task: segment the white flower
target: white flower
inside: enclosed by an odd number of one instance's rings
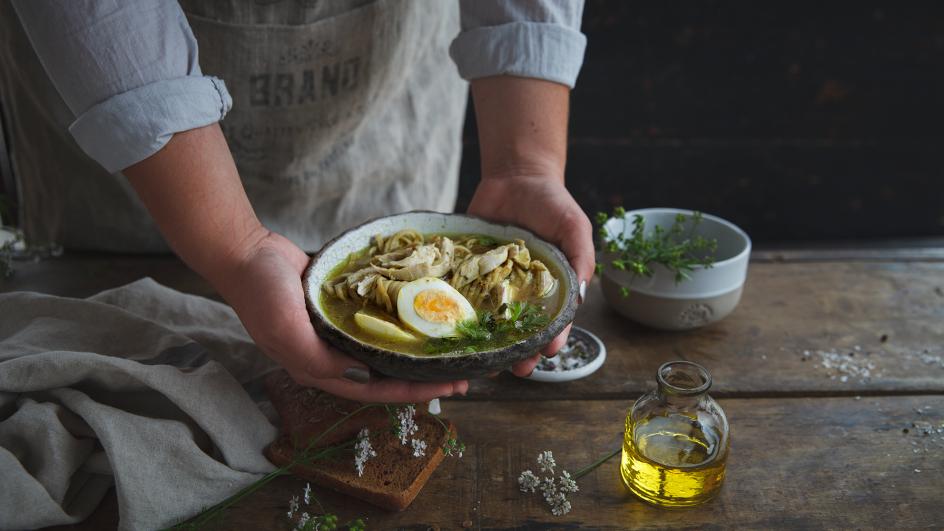
[[[525,493],[529,492],[534,493],[539,485],[540,481],[536,475],[530,470],[523,471],[518,479],[520,491]]]
[[[305,505],[309,505],[310,503],[310,495],[311,491],[310,484],[306,482],[306,486],[304,490],[304,501]]]
[[[421,457],[425,456],[425,452],[427,447],[427,443],[422,440],[413,438],[411,441],[411,443],[413,450],[413,457]]]
[[[541,480],[539,487],[546,500],[549,504],[552,498],[557,494],[557,490],[555,482],[553,477],[546,477]]]
[[[376,452],[372,447],[369,440],[369,430],[363,427],[358,434],[355,446],[355,458],[354,463],[359,477],[363,475],[364,469],[367,461],[371,458],[377,456]],[[306,504],[308,495],[306,488]]]
[[[307,512],[303,512],[298,521],[295,530],[299,530],[303,529],[309,520],[310,518],[309,514]]]
[[[562,470],[562,473],[559,479],[560,491],[566,493],[573,493],[579,490],[578,486],[575,480],[571,478],[570,474],[566,470]]]
[[[287,512],[287,516],[290,520],[294,516],[297,511],[299,507],[298,496],[293,496],[289,504],[289,511]]]
[[[398,410],[397,415],[397,434],[400,439],[401,445],[407,445],[411,435],[415,434],[419,429],[415,422],[415,407],[412,403]]]
[[[518,478],[519,488],[524,493],[540,491],[554,516],[561,516],[567,514],[573,509],[571,503],[567,498],[567,493],[576,493],[579,489],[575,479],[566,470],[562,470],[558,478],[554,477],[555,460],[551,451],[543,451],[538,455],[537,462],[545,476],[539,478],[530,470],[523,471]]]
[[[544,451],[537,457],[537,462],[543,472],[552,473],[553,475],[556,464],[555,460],[551,451]]]
[[[571,504],[563,492],[561,492],[546,500],[551,507],[552,514],[556,516],[561,516],[570,512],[572,508]]]

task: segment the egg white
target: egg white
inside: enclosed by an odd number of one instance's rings
[[[469,301],[454,288],[440,278],[426,277],[409,282],[400,289],[397,298],[397,311],[399,319],[405,326],[418,333],[426,336],[439,338],[456,336],[456,323],[476,318],[475,310]],[[433,293],[425,293],[424,298],[433,295],[454,303],[453,313],[434,315],[438,320],[428,320],[419,314],[416,307],[417,296],[428,291]]]

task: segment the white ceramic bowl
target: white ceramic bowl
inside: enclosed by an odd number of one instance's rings
[[[731,313],[739,302],[746,277],[751,248],[751,239],[741,228],[719,217],[704,214],[694,234],[719,241],[712,268],[696,266],[689,279],[676,284],[674,274],[659,264],[650,265],[655,273],[650,277],[634,275],[630,272],[618,270],[610,265],[616,254],[605,251],[598,253],[598,262],[603,264],[602,283],[605,299],[616,311],[632,320],[651,327],[668,330],[687,330],[716,322]],[[658,226],[668,229],[673,223],[677,214],[691,215],[693,211],[670,208],[650,208],[626,212],[623,219],[611,219],[603,226],[609,235],[623,234],[627,239],[632,234],[634,216],[641,215],[646,223],[646,236]],[[622,287],[630,288],[629,296],[622,296]]]

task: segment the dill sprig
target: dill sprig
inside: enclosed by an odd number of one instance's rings
[[[426,345],[426,353],[437,354],[449,352],[476,352],[516,340],[531,334],[545,327],[551,321],[542,306],[521,301],[505,304],[499,307],[497,312],[483,311],[478,313],[477,318],[456,324],[457,337],[443,338],[431,338]]]
[[[600,226],[599,234],[605,245],[606,250],[617,255],[608,265],[618,270],[630,272],[633,277],[638,276],[651,277],[654,273],[652,264],[660,264],[673,273],[676,284],[689,279],[696,267],[711,268],[714,262],[718,243],[716,239],[708,239],[694,233],[703,218],[702,213],[695,211],[689,216],[677,214],[672,225],[668,229],[656,225],[647,236],[645,219],[637,214],[633,216],[633,230],[628,238],[623,233],[611,234],[605,229],[605,224],[611,219],[625,220],[625,209],[617,206],[611,216],[603,212],[597,213],[597,221]],[[621,289],[623,296],[629,296],[630,289],[624,285]],[[604,265],[597,263],[597,272],[601,273]]]

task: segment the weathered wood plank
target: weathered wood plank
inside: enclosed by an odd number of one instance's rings
[[[732,443],[727,480],[718,498],[706,505],[686,510],[661,510],[638,501],[626,492],[619,478],[616,458],[578,482],[581,490],[571,497],[574,509],[569,515],[554,518],[538,496],[519,494],[515,478],[524,469],[535,468],[534,459],[541,450],[553,450],[560,466],[573,472],[619,444],[623,417],[631,401],[547,401],[530,403],[498,402],[446,402],[443,410],[456,424],[468,448],[465,458],[445,461],[408,511],[397,514],[384,513],[365,504],[328,493],[318,493],[323,504],[339,513],[341,520],[364,514],[373,529],[454,529],[464,527],[496,529],[586,526],[593,528],[789,528],[894,528],[933,527],[942,525],[941,494],[944,490],[944,435],[922,437],[910,426],[915,419],[944,424],[944,396],[915,397],[788,399],[734,399],[721,401],[732,426]],[[272,485],[227,513],[220,528],[278,528],[292,496],[300,493],[305,483],[289,477]]]
[[[15,291],[35,291],[59,296],[84,298],[106,289],[114,288],[148,276],[162,284],[184,292],[219,299],[214,289],[205,281],[179,260],[171,256],[144,256],[112,255],[104,253],[68,253],[62,257],[34,262],[14,262],[15,275],[7,279],[0,278],[0,292]]]
[[[848,394],[902,392],[944,392],[944,264],[884,263],[753,263],[740,306],[728,318],[705,329],[681,333],[656,332],[628,322],[605,305],[598,281],[591,284],[587,303],[578,311],[576,323],[599,335],[609,350],[607,361],[597,373],[583,380],[562,384],[523,382],[507,375],[492,381],[477,381],[468,397],[515,399],[541,399],[547,396],[598,398],[638,395],[648,387],[659,364],[674,359],[686,359],[706,365],[713,373],[715,393],[721,396],[762,396],[766,394]],[[819,351],[841,353],[854,368],[869,368],[870,378],[859,376],[850,369],[835,372],[825,368]]]
[[[566,384],[545,384],[522,381],[507,375],[474,383],[469,399],[542,399],[550,394],[575,398],[610,398],[635,396],[646,389],[658,364],[671,359],[683,358],[702,363],[712,370],[718,396],[743,396],[831,394],[933,393],[944,392],[944,367],[936,359],[944,359],[944,263],[825,263],[752,263],[742,305],[725,320],[705,329],[684,333],[661,333],[628,323],[605,304],[597,281],[590,286],[588,301],[578,312],[577,323],[599,335],[608,347],[608,362],[595,374],[583,380]],[[204,295],[212,295],[212,289],[180,263],[169,259],[77,257],[19,265],[15,278],[0,282],[0,290],[31,289],[70,296],[84,296],[148,275],[175,288]],[[873,362],[870,379],[836,371],[834,381],[817,351],[833,351],[853,355],[849,361],[861,367]]]
[[[944,238],[930,238],[908,246],[895,246],[892,240],[888,246],[879,247],[852,243],[832,246],[822,244],[811,246],[772,247],[753,250],[751,260],[756,262],[775,261],[783,262],[862,261],[921,262],[944,262]]]
[[[573,472],[619,444],[623,416],[631,401],[459,402],[444,402],[444,411],[456,424],[468,450],[462,460],[447,459],[409,509],[401,513],[388,513],[353,499],[315,490],[320,501],[342,521],[363,515],[371,529],[454,529],[466,527],[495,529],[588,527],[603,529],[693,528],[697,529],[758,528],[802,529],[940,527],[943,521],[940,505],[944,484],[944,436],[923,437],[911,426],[916,420],[944,426],[944,396],[911,397],[787,399],[730,399],[721,401],[732,427],[732,443],[726,482],[718,498],[701,507],[669,511],[644,504],[628,494],[619,480],[617,458],[608,462],[579,482],[580,492],[570,496],[575,510],[565,517],[553,517],[538,496],[519,494],[515,479],[522,470],[534,467],[533,458],[544,449],[553,450],[560,466]],[[268,529],[288,528],[284,520],[289,498],[302,492],[304,481],[284,477],[228,511],[215,528]],[[111,496],[86,522],[71,529],[112,529],[117,521],[115,500]]]

